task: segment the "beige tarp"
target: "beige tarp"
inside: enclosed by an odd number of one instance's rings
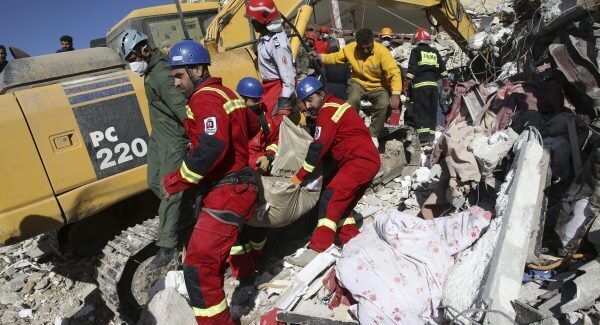
[[[302,216],[315,206],[320,196],[321,177],[307,180],[308,186],[299,187],[291,184],[290,177],[301,168],[309,146],[313,138],[302,128],[293,124],[289,119],[285,118],[280,127],[279,140],[279,152],[274,160],[270,176],[261,176],[264,192],[264,198],[267,204],[262,204],[248,224],[254,226],[273,228],[278,228],[291,224]]]

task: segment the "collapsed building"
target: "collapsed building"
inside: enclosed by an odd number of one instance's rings
[[[317,323],[322,324],[387,323],[592,324],[600,321],[600,259],[600,222],[598,218],[598,135],[597,120],[600,74],[600,47],[597,3],[590,1],[512,1],[480,7],[463,4],[478,20],[479,32],[470,44],[471,53],[465,53],[444,32],[434,35],[434,45],[444,56],[456,82],[446,117],[433,145],[421,148],[407,128],[388,126],[391,135],[403,133],[399,139],[392,136],[381,143],[387,154],[398,146],[394,168],[403,167],[396,177],[376,180],[355,210],[355,218],[362,220],[362,234],[342,250],[334,246],[301,269],[285,262],[285,256],[301,254],[306,237],[289,235],[291,226],[296,234],[311,228],[310,221],[285,219],[279,225],[295,222],[272,233],[267,256],[254,283],[257,288],[239,286],[231,277],[225,283],[232,310],[245,323]],[[185,285],[180,271],[172,271],[151,289],[140,323],[195,323],[192,309],[187,307]],[[319,199],[310,188],[300,193],[308,207],[288,206],[283,202],[274,209],[299,217]],[[286,168],[278,168],[280,172],[267,185],[285,192]],[[412,46],[407,42],[400,45],[406,58],[398,63],[405,66]]]

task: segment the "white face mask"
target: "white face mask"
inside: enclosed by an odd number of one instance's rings
[[[389,47],[391,43],[390,41],[384,40],[386,41],[382,41],[382,45],[386,46],[384,47]]]
[[[132,71],[133,72],[141,76],[143,76],[147,70],[148,68],[148,63],[145,61],[135,61],[137,62],[133,62],[129,63],[130,67]]]

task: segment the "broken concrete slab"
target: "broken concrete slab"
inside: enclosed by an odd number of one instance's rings
[[[578,269],[579,271],[585,273],[571,281],[569,281],[564,284],[561,292],[561,296],[568,299],[572,297],[569,301],[560,307],[560,311],[563,313],[573,312],[584,308],[592,306],[597,298],[600,297],[600,258],[591,261]]]
[[[275,307],[284,310],[291,310],[306,292],[309,286],[312,282],[335,262],[340,253],[339,249],[333,245],[326,251],[319,254],[307,265],[293,277],[293,285],[284,292],[278,300]]]
[[[138,325],[166,325],[170,324],[193,325],[197,324],[193,310],[188,304],[184,297],[179,294],[174,288],[166,288],[155,295],[145,311],[141,315]]]
[[[536,129],[530,128],[522,133],[520,139],[517,144],[520,148],[517,153],[513,164],[516,168],[515,175],[509,194],[508,204],[503,217],[503,223],[500,235],[501,239],[494,251],[494,256],[490,263],[488,276],[482,296],[482,301],[491,309],[502,311],[514,319],[516,314],[511,302],[519,297],[523,271],[529,252],[522,248],[529,247],[532,237],[536,237],[537,226],[540,222],[541,206],[543,199],[543,191],[546,186],[546,177],[548,170],[549,155],[544,150],[541,137]],[[498,314],[488,313],[485,318],[485,324],[512,324],[512,322]]]

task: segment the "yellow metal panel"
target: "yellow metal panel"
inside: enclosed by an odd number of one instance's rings
[[[168,5],[156,6],[138,9],[131,12],[108,31],[107,34],[108,36],[113,30],[117,29],[128,20],[136,18],[147,17],[162,15],[166,15],[178,13],[176,7],[173,3],[172,5]],[[204,10],[215,10],[218,8],[218,4],[215,2],[205,2],[201,3],[182,3],[181,8],[183,12],[199,11]]]
[[[47,86],[20,91],[15,93],[26,117],[40,154],[54,190],[58,194],[93,181],[97,178],[94,170],[70,104],[60,83]],[[55,152],[55,139],[66,134],[72,135],[73,145]]]
[[[446,6],[435,6],[428,9],[431,14],[452,38],[461,48],[465,53],[469,54],[468,46],[468,42],[476,33],[476,27],[470,20],[467,14],[461,6],[458,6],[458,2],[456,1],[448,1]],[[452,12],[461,12],[462,19],[458,21]]]
[[[61,225],[63,221],[60,211],[29,130],[18,104],[13,94],[0,95],[0,106],[2,113],[2,119],[0,119],[0,151],[2,155],[0,162],[0,244],[4,244],[7,240],[13,242],[20,236],[46,231]]]
[[[314,8],[308,5],[303,5],[298,11],[294,24],[299,33],[304,37],[307,26],[313,12]],[[299,37],[293,37],[290,42],[292,53],[294,58],[296,58],[297,52],[301,44]]]
[[[222,77],[224,85],[231,89],[235,89],[239,80],[245,77],[250,77],[259,78],[255,61],[255,57],[248,48],[239,48],[229,51],[212,54],[212,62],[210,68],[211,75],[218,77]]]
[[[115,175],[101,179],[58,196],[58,200],[63,210],[68,223],[72,223],[94,214],[117,203],[144,191],[148,189],[146,178],[147,169],[146,164]]]

